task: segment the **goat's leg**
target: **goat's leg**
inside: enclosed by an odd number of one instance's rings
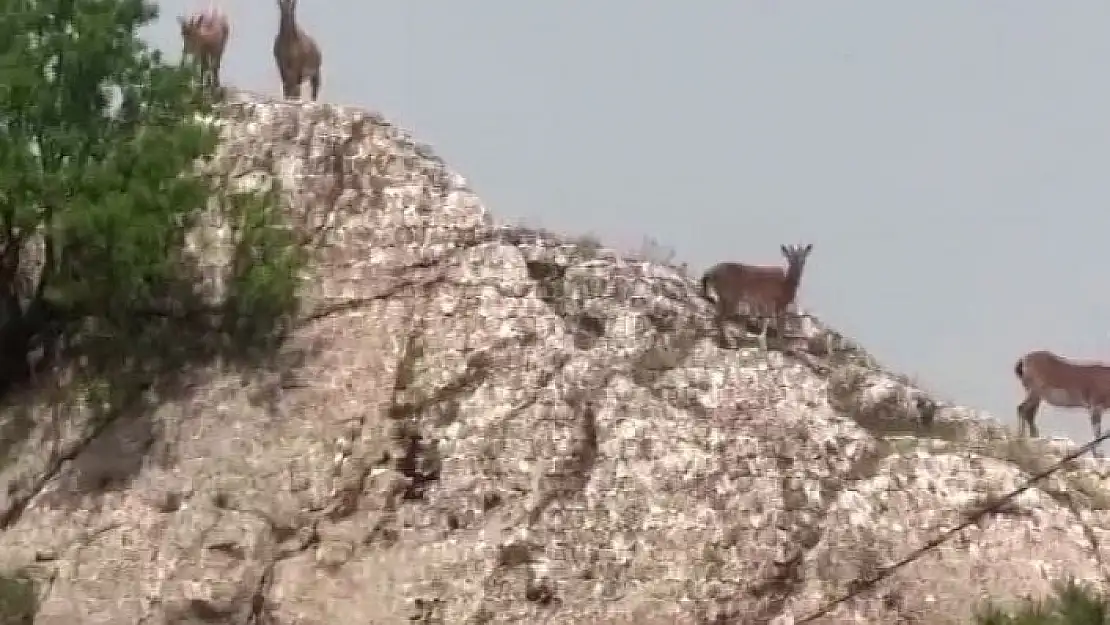
[[[791,313],[784,313],[780,314],[778,320],[780,337],[784,345],[784,350],[788,351],[794,346],[795,342],[804,343],[805,334],[801,330],[802,325],[798,322],[798,318]]]
[[[209,79],[209,60],[207,54],[202,53],[199,55],[200,81],[202,90],[207,88]]]
[[[286,70],[279,62],[278,66],[280,78],[282,85],[282,91],[284,99],[289,99],[291,96],[291,87],[290,87],[292,79],[290,71]]]
[[[722,349],[729,349],[726,331],[725,327],[727,318],[725,307],[718,301],[716,308],[715,315],[715,325],[717,326],[718,334],[718,346]]]
[[[725,325],[726,325],[724,315],[717,315],[715,320],[718,331],[718,346],[722,349],[729,349],[729,345]]]
[[[215,90],[219,89],[221,84],[220,81],[220,72],[222,60],[222,54],[218,54],[213,57],[212,66],[212,74],[213,86]]]
[[[214,90],[218,83],[218,71],[216,67],[215,58],[210,56],[207,63],[207,70],[208,84],[210,91]]]
[[[301,98],[302,90],[302,86],[305,78],[302,72],[296,71],[290,80],[290,86],[289,86],[291,97],[299,100]]]
[[[1092,429],[1093,439],[1098,440],[1102,435],[1102,410],[1100,407],[1096,406],[1091,408],[1090,415],[1090,420]],[[1101,458],[1102,456],[1100,449],[1101,443],[1092,446],[1092,456],[1096,458]]]
[[[770,326],[773,326],[775,331],[774,336],[780,347],[781,351],[785,352],[789,351],[789,346],[787,342],[787,337],[785,327],[785,317],[782,313],[774,312],[770,318]]]
[[[759,344],[762,351],[766,352],[768,349],[768,332],[771,322],[771,317],[766,315],[763,319],[762,328],[759,337]]]
[[[1036,414],[1040,404],[1041,398],[1032,392],[1029,392],[1024,400],[1017,406],[1018,420],[1018,436],[1021,437],[1027,434],[1034,438],[1039,438],[1039,433],[1035,421]]]
[[[320,69],[318,69],[310,76],[311,96],[312,101],[316,101],[319,93],[322,79]]]

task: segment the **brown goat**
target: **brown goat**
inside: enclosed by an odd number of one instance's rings
[[[716,293],[716,319],[722,347],[727,345],[724,326],[725,320],[736,316],[739,304],[744,303],[748,304],[748,315],[764,317],[760,338],[761,348],[767,349],[767,332],[773,318],[775,322],[777,333],[782,336],[782,313],[794,302],[800,282],[807,257],[812,249],[812,243],[804,246],[781,246],[781,251],[787,261],[787,267],[756,266],[731,262],[722,262],[709,269],[701,279],[702,295],[707,298],[710,288]]]
[[[1100,363],[1071,361],[1060,357],[1048,351],[1033,351],[1022,356],[1017,362],[1014,370],[1026,392],[1026,397],[1018,406],[1018,435],[1023,436],[1027,433],[1034,438],[1040,436],[1034,420],[1042,400],[1053,406],[1064,408],[1085,408],[1089,413],[1094,439],[1101,437],[1101,415],[1110,405],[1110,367]],[[1091,450],[1094,457],[1102,457],[1097,448]]]
[[[200,61],[202,81],[209,80],[211,85],[218,89],[220,85],[219,74],[223,56],[230,34],[230,26],[227,16],[217,6],[211,5],[205,10],[185,17],[181,16],[177,17],[180,27],[183,41],[182,60],[189,54]]]
[[[285,98],[300,98],[302,83],[306,80],[310,81],[312,101],[317,99],[321,84],[321,72],[322,56],[319,48],[314,39],[297,26],[295,20],[296,0],[277,0],[280,13],[279,29],[274,41],[273,51],[283,86],[283,94]]]

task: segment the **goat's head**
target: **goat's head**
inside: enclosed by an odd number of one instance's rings
[[[794,272],[800,274],[804,268],[806,260],[812,249],[812,244],[803,245],[782,245],[780,249],[787,261],[789,270]]]
[[[187,17],[181,16],[177,18],[183,39],[187,41],[203,41],[210,44],[218,44],[226,41],[230,29],[226,15],[216,7],[211,7],[204,11]]]
[[[177,20],[179,24],[182,40],[182,55],[186,54],[196,48],[197,40],[197,17],[193,16],[187,17],[178,15]]]
[[[179,24],[182,38],[187,41],[194,39],[196,35],[197,28],[199,17],[194,15],[188,17],[184,16],[178,16],[177,20]]]

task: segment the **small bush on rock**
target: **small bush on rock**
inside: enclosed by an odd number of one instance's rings
[[[35,585],[32,580],[22,576],[17,575],[13,576],[0,576],[0,624],[7,625],[32,625],[38,609],[38,603]]]
[[[1070,580],[1056,583],[1054,596],[1041,601],[1027,600],[1014,611],[1003,610],[996,604],[987,604],[976,616],[975,625],[1110,625],[1110,603],[1096,588]]]

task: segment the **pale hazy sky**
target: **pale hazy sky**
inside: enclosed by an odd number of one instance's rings
[[[1110,295],[1106,249],[1110,226],[1110,2],[1045,0],[892,2],[888,0],[695,2],[629,1],[302,2],[299,19],[323,47],[323,100],[378,110],[428,143],[470,182],[496,216],[574,233],[594,232],[608,243],[629,249],[651,235],[699,270],[720,259],[778,263],[781,242],[814,242],[799,302],[898,370],[914,375],[942,398],[984,408],[1011,425],[1020,390],[1012,371],[1017,356],[1032,348],[1048,348],[1069,356],[1110,359]],[[280,94],[271,48],[277,20],[276,3],[265,0],[217,0],[231,13],[234,28],[225,61],[225,83]],[[1089,424],[1081,412],[1045,408],[1040,421],[1044,432],[1089,439]],[[150,38],[176,58],[180,45],[174,16],[199,2],[167,1]]]

